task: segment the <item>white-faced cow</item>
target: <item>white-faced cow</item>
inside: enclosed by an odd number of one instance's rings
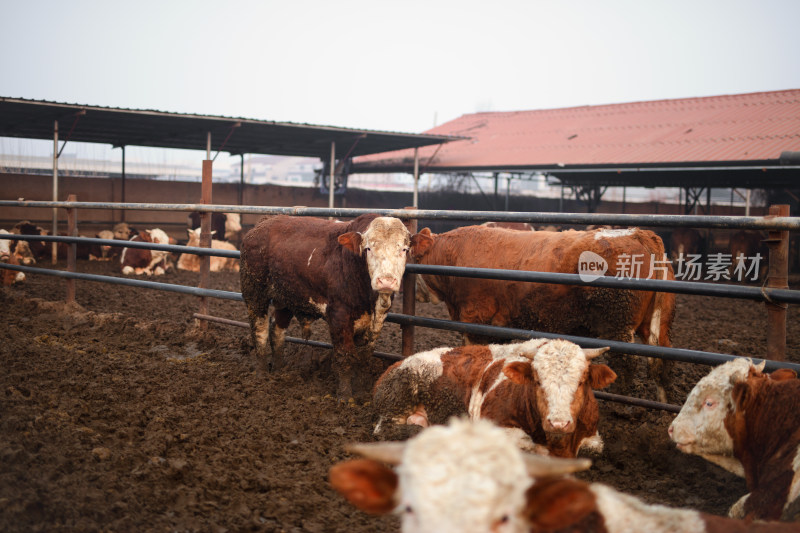
[[[150,275],[163,275],[171,266],[169,259],[169,252],[164,251],[125,247],[122,251],[120,257],[120,261],[122,273],[126,275],[134,274],[139,275],[143,274]],[[129,239],[132,242],[149,242],[157,244],[170,244],[169,238],[163,230],[159,229],[152,229],[143,231]]]
[[[608,349],[582,349],[576,344],[562,340],[534,339],[517,344],[439,348],[411,356],[391,366],[377,381],[374,393],[374,403],[381,418],[375,430],[379,432],[384,421],[425,426],[433,423],[442,424],[452,416],[466,414],[472,419],[487,418],[506,429],[524,450],[564,457],[575,457],[580,448],[600,452],[603,445],[598,429],[598,408],[592,390],[607,387],[617,376],[607,365],[591,364],[591,360]]]
[[[238,260],[234,258],[210,256],[210,272],[229,271],[238,272],[240,268]],[[176,268],[195,272],[199,272],[202,259],[199,255],[184,253],[180,255],[176,264]],[[186,246],[199,247],[200,243],[200,227],[193,230],[187,230],[189,239]],[[229,242],[212,239],[210,248],[235,251],[236,247]]]
[[[0,262],[6,263],[12,265],[17,265],[21,264],[21,259],[16,251],[18,243],[23,241],[13,241],[9,239],[0,239]],[[2,286],[9,286],[16,282],[20,282],[26,279],[25,273],[8,269],[2,269],[0,272],[0,279],[2,282]],[[0,236],[9,234],[9,232],[0,228]]]
[[[406,532],[513,533],[640,533],[775,533],[798,532],[798,525],[779,522],[749,522],[715,516],[688,509],[676,509],[645,502],[600,483],[585,483],[564,475],[589,467],[588,459],[566,459],[530,455],[520,451],[506,433],[484,420],[471,423],[455,419],[447,426],[435,426],[404,442],[383,442],[354,445],[348,449],[365,457],[336,464],[330,470],[329,479],[332,486],[357,508],[372,514],[397,513],[401,518],[401,531]]]
[[[762,373],[764,363],[755,367],[749,359],[737,358],[715,368],[698,382],[689,395],[682,409],[669,428],[670,437],[684,453],[696,454],[746,479],[749,492],[730,508],[729,515],[735,518],[797,520],[800,491],[800,382],[793,371],[782,369],[769,374]]]
[[[23,255],[23,264],[30,264],[48,257],[51,253],[52,247],[51,243],[43,241],[37,241],[31,240],[29,241],[17,241],[27,243],[27,247],[30,254],[29,258]],[[17,222],[9,233],[23,235],[49,235],[48,231],[27,221]],[[20,254],[25,254],[21,250]]]
[[[668,293],[567,285],[475,279],[450,276],[418,275],[419,297],[444,302],[452,320],[631,342],[638,336],[650,345],[670,346],[670,329],[675,309],[675,296]],[[674,279],[671,263],[664,258],[663,242],[653,232],[634,228],[555,232],[547,231],[523,232],[475,226],[468,226],[437,235],[425,228],[412,238],[412,256],[419,264],[522,270],[586,275],[588,279],[603,275],[627,278]],[[665,402],[670,362],[662,359],[650,359],[650,375],[655,379],[659,399]],[[633,372],[629,356],[614,357],[625,390]],[[465,341],[469,343],[486,342],[483,338],[466,335]]]
[[[352,396],[351,373],[356,362],[371,353],[404,272],[410,237],[408,230],[399,219],[368,214],[347,223],[312,218],[281,216],[266,216],[244,237],[241,250],[241,281],[242,295],[247,307],[253,341],[258,355],[270,366],[277,368],[282,364],[285,331],[294,315],[304,325],[305,335],[312,320],[324,318],[328,324],[334,349],[333,363],[338,379],[338,395],[341,400]],[[270,303],[274,309],[272,320],[268,319]],[[268,356],[266,346],[268,340],[273,354]]]

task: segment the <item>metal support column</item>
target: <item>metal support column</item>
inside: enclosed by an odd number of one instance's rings
[[[121,181],[121,203],[126,203],[126,146],[122,145],[122,158]],[[122,209],[120,217],[120,221],[124,223],[126,216],[126,210]]]
[[[54,123],[54,135],[53,158],[53,169],[52,192],[53,200],[54,202],[58,201],[58,127],[58,122],[57,119]],[[56,236],[58,234],[57,230],[58,220],[58,213],[57,208],[53,208],[52,213],[52,235]],[[52,254],[52,263],[54,266],[57,262],[57,243],[53,241],[51,250]]]
[[[767,287],[772,288],[788,289],[788,253],[789,231],[769,231],[769,238],[765,241],[769,247],[769,265]],[[768,317],[767,332],[767,359],[784,362],[786,350],[786,324],[787,304],[767,301],[766,305]],[[790,217],[790,205],[776,205],[770,206],[768,218],[777,217]]]
[[[331,146],[330,167],[329,182],[329,203],[328,207],[332,209],[334,206],[335,177],[335,141],[331,141]],[[331,220],[335,217],[330,217]]]
[[[238,205],[243,205],[244,178],[244,154],[240,154],[241,160],[240,176],[240,180],[238,194]]]
[[[414,177],[413,200],[412,204],[414,208],[418,208],[419,205],[418,201],[419,189],[419,158],[418,149],[416,146],[414,149]]]

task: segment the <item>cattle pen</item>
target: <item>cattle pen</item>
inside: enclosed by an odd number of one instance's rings
[[[238,213],[256,215],[278,214],[346,218],[368,213],[397,217],[409,223],[418,220],[439,220],[521,222],[545,224],[583,224],[658,227],[685,227],[727,229],[752,229],[769,231],[769,274],[763,287],[681,281],[602,277],[592,281],[584,281],[576,274],[453,267],[407,264],[404,280],[403,314],[390,313],[386,320],[401,325],[403,332],[402,355],[376,352],[377,357],[396,360],[414,353],[413,327],[422,327],[485,335],[502,339],[563,338],[587,347],[609,346],[615,352],[707,365],[717,365],[737,357],[736,355],[605,340],[420,317],[414,315],[414,274],[445,275],[488,279],[632,289],[744,299],[765,303],[768,315],[766,369],[788,368],[800,372],[800,365],[785,362],[786,328],[786,308],[789,303],[800,303],[800,291],[788,290],[788,231],[800,229],[800,217],[789,217],[788,206],[773,206],[766,217],[549,213],[478,211],[438,211],[414,209],[374,209],[244,206],[199,204],[174,204],[78,202],[72,196],[69,201],[0,201],[1,207],[28,207],[67,210],[68,236],[41,236],[7,235],[11,240],[34,240],[71,243],[66,271],[0,263],[0,267],[35,274],[55,275],[66,279],[68,301],[75,299],[75,279],[119,284],[194,295],[200,298],[200,308],[194,319],[248,328],[246,323],[208,315],[205,297],[242,301],[241,293],[208,289],[201,270],[200,284],[196,287],[75,272],[75,243],[133,247],[210,256],[239,258],[239,252],[211,249],[203,246],[194,247],[77,237],[77,210],[110,208],[128,210]],[[679,411],[679,406],[599,392],[595,395],[600,399],[674,412]],[[329,348],[330,344],[288,337],[289,342],[309,344],[316,347]]]

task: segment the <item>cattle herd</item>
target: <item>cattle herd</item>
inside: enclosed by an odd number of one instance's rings
[[[350,445],[351,452],[362,457],[331,466],[329,483],[357,508],[372,514],[399,513],[403,531],[503,532],[508,531],[687,531],[800,531],[800,382],[793,371],[782,369],[769,374],[749,359],[739,358],[716,367],[695,385],[668,431],[679,452],[697,455],[746,479],[748,490],[724,517],[648,504],[600,483],[584,483],[569,474],[592,467],[588,456],[603,452],[598,407],[592,392],[615,383],[624,389],[635,361],[605,348],[586,349],[562,339],[538,339],[495,345],[490,338],[465,335],[462,346],[440,347],[413,355],[390,366],[374,383],[371,396],[379,418],[373,432],[378,441],[388,425],[423,427],[417,435],[403,442],[383,441]],[[325,320],[333,346],[331,365],[337,381],[337,396],[344,407],[353,395],[353,376],[372,353],[409,259],[420,264],[576,273],[587,252],[603,269],[598,275],[625,277],[626,257],[646,257],[631,277],[676,279],[661,238],[651,231],[630,228],[532,232],[530,227],[467,226],[436,235],[426,228],[414,234],[397,218],[365,214],[349,222],[285,216],[264,216],[243,238],[238,214],[212,218],[213,248],[234,250],[240,244],[241,260],[214,258],[211,270],[238,270],[256,358],[271,372],[286,366],[285,331],[296,317],[307,339],[313,320]],[[674,295],[666,293],[424,275],[417,277],[418,298],[444,303],[452,320],[632,342],[637,338],[651,345],[670,346],[670,329],[676,307]],[[84,257],[118,261],[123,275],[160,275],[172,268],[199,271],[199,256],[119,246],[87,249]],[[0,240],[1,261],[29,264],[46,256],[50,249],[43,242]],[[158,227],[140,231],[121,224],[97,237],[168,244],[177,242]],[[655,358],[648,365],[658,400],[666,401],[671,368]],[[672,249],[695,250],[704,244],[692,232],[675,231]],[[26,221],[10,231],[34,236],[45,232]],[[190,247],[199,244],[198,218],[193,217],[188,232]],[[4,269],[4,285],[25,279]]]

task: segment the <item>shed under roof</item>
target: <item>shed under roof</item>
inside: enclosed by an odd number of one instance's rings
[[[430,130],[425,134],[465,136],[470,139],[419,150],[422,172],[453,171],[537,171],[549,174],[570,185],[601,184],[605,185],[719,187],[800,186],[798,172],[800,149],[800,89],[781,91],[542,110],[467,114]],[[354,163],[353,172],[411,171],[414,152],[404,150],[358,158]]]
[[[104,107],[14,98],[0,97],[0,136],[37,139],[54,139],[54,121],[59,121],[59,140],[111,144],[115,146],[143,146],[203,150],[207,148],[208,133],[211,132],[211,151],[221,150],[233,154],[268,154],[330,158],[331,142],[335,142],[337,157],[350,153],[351,157],[395,150],[433,145],[454,140],[452,136],[435,134],[410,134],[218,116],[174,113],[159,111]]]

